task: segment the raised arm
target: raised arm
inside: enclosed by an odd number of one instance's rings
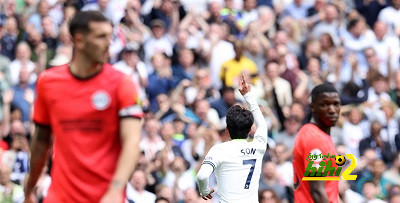
[[[257,128],[254,138],[256,139],[258,137],[266,143],[267,143],[268,135],[268,127],[264,117],[251,90],[251,86],[246,82],[244,77],[242,74],[242,78],[239,86],[239,90],[240,92],[244,97],[249,106],[251,112],[252,112]]]

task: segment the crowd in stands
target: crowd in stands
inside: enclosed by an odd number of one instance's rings
[[[340,202],[400,202],[400,70],[400,0],[36,0],[0,0],[0,58],[1,126],[0,157],[0,202],[23,202],[23,185],[29,166],[30,142],[34,127],[32,121],[33,103],[35,99],[35,83],[39,74],[46,69],[68,63],[72,55],[72,45],[68,29],[68,21],[77,11],[98,10],[112,21],[114,32],[108,61],[118,70],[130,76],[140,90],[139,96],[145,115],[140,145],[141,154],[137,166],[127,187],[127,202],[190,203],[205,202],[198,194],[195,179],[203,158],[213,145],[227,140],[225,115],[229,106],[246,103],[237,88],[242,73],[250,82],[269,127],[268,149],[263,165],[259,191],[260,202],[293,202],[293,169],[291,158],[295,137],[300,127],[310,121],[310,92],[316,85],[326,82],[334,84],[340,94],[342,106],[338,125],[331,130],[331,135],[339,154],[353,153],[358,161],[354,174],[358,175],[355,181],[339,181]],[[36,195],[41,202],[51,182],[51,160],[39,180]],[[213,194],[214,198],[207,202],[218,202],[218,194]],[[211,185],[218,191],[214,178]]]

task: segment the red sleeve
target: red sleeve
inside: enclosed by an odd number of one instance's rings
[[[43,125],[50,125],[50,119],[47,102],[45,96],[46,94],[44,86],[44,82],[43,75],[46,73],[42,73],[38,79],[36,86],[37,96],[37,97],[34,103],[33,116],[33,120],[36,124]]]
[[[118,96],[117,94],[119,105],[119,116],[122,117],[132,117],[141,118],[143,117],[143,113],[142,108],[139,104],[138,99],[138,88],[140,87],[135,86],[132,80],[128,77],[123,77],[123,78],[118,90]]]

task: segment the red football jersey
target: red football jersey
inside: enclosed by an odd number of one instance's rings
[[[141,118],[143,114],[141,107],[137,105],[138,96],[136,88],[130,78],[117,71],[110,64],[105,64],[99,73],[89,79],[80,79],[73,76],[70,71],[68,65],[54,67],[43,72],[37,82],[37,98],[35,102],[33,119],[35,123],[51,126],[53,137],[53,151],[52,182],[44,202],[98,202],[107,190],[115,171],[121,148],[121,141],[119,131],[119,121],[121,117],[131,116]]]
[[[334,144],[330,136],[324,132],[314,124],[309,123],[303,126],[299,131],[296,137],[293,152],[294,181],[294,183],[297,187],[294,192],[294,196],[295,202],[306,202],[310,203],[314,202],[312,197],[310,191],[309,181],[302,181],[302,179],[309,161],[307,161],[308,157],[310,153],[317,155],[322,153],[322,155],[328,155],[329,152],[329,158],[333,155],[337,156],[337,152]],[[338,203],[338,181],[326,181],[325,190],[329,199],[331,203]],[[338,167],[335,163],[335,158],[330,158],[324,160],[326,164],[328,160],[332,160],[331,167]],[[318,165],[317,170],[319,166],[318,164],[323,158],[318,159],[314,162],[314,166]]]

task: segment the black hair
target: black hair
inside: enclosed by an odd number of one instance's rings
[[[234,105],[228,109],[226,116],[226,122],[227,126],[231,139],[246,139],[251,128],[254,122],[254,119],[252,114],[249,110],[245,109],[238,105]]]
[[[220,94],[222,97],[225,93],[230,92],[234,92],[235,90],[233,87],[224,85],[223,86],[220,90]]]
[[[84,34],[88,33],[90,31],[89,24],[91,22],[110,22],[107,17],[104,16],[101,12],[97,11],[82,11],[84,12],[79,12],[75,14],[75,15],[71,20],[69,26],[69,31],[71,35],[73,37],[76,33],[80,32]]]
[[[325,93],[338,93],[338,92],[334,86],[330,83],[326,83],[328,82],[321,84],[317,86],[313,89],[311,93],[312,101],[313,102],[315,102],[315,100],[320,94]]]
[[[356,19],[352,19],[348,22],[347,29],[348,30],[349,30],[355,27],[361,20],[361,18],[354,18]]]
[[[351,81],[348,81],[350,82],[346,83],[342,90],[344,94],[349,95],[347,96],[357,97],[358,92],[362,89],[355,83]]]

